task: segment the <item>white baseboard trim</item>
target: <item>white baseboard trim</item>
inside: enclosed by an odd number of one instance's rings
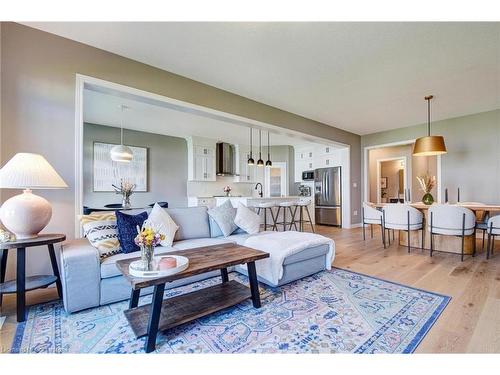
[[[2,328],[4,321],[5,323],[6,317],[2,316],[0,316],[0,317],[0,329]]]

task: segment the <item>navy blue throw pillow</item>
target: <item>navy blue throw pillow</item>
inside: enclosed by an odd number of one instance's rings
[[[129,253],[141,250],[135,243],[134,240],[137,234],[137,226],[141,227],[144,222],[148,216],[147,212],[143,212],[139,214],[135,215],[128,215],[118,211],[115,212],[116,215],[118,234],[118,239],[123,253]]]

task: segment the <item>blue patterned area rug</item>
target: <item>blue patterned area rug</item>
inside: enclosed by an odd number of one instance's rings
[[[159,335],[157,342],[157,352],[162,353],[410,353],[414,351],[449,302],[449,297],[341,269],[335,268],[331,271],[322,272],[279,288],[261,287],[262,309],[254,309],[250,300],[233,307],[175,328]],[[122,312],[128,307],[128,302],[121,302],[72,314],[65,314],[61,301],[31,307],[27,321],[19,325],[11,351],[17,353],[143,353],[144,338],[136,340]],[[165,292],[167,298],[221,282],[218,277]],[[245,284],[248,280],[243,276],[232,272],[231,277]],[[140,304],[149,302],[151,296],[141,298]]]

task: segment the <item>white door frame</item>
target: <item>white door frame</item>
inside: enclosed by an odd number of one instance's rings
[[[285,184],[285,190],[284,193],[282,188],[281,190],[281,195],[288,196],[289,191],[288,190],[288,163],[286,162],[273,162],[272,167],[280,167],[283,171],[284,169],[284,177],[283,179],[286,183]],[[266,197],[270,197],[270,185],[269,187],[270,169],[272,168],[268,168],[264,167],[265,168],[264,175],[264,189],[265,193],[264,196]]]
[[[393,157],[389,158],[377,159],[377,183],[376,187],[377,199],[377,203],[381,203],[381,188],[380,181],[382,176],[381,175],[381,163],[389,161],[402,160],[404,161],[404,169],[403,167],[404,174],[403,181],[404,185],[404,189],[406,189],[408,185],[408,180],[407,182],[408,175],[407,170],[408,166],[408,162],[407,157],[403,155],[404,156]]]
[[[240,125],[257,129],[272,130],[276,133],[284,133],[291,136],[295,136],[309,142],[314,142],[322,144],[336,144],[340,146],[348,148],[350,154],[350,146],[340,142],[312,135],[251,119],[229,113],[198,105],[157,94],[120,84],[81,74],[76,74],[75,91],[75,194],[75,237],[81,236],[81,226],[76,216],[82,213],[83,203],[83,162],[82,158],[83,142],[83,93],[85,88],[90,88],[104,93],[114,91],[119,91],[125,96],[133,97],[142,99],[143,101],[161,103],[166,106],[179,110],[197,114]],[[350,189],[346,194],[345,200],[350,199]]]
[[[373,149],[377,149],[386,147],[399,146],[414,144],[415,139],[410,139],[408,140],[400,141],[374,145],[364,147],[363,152],[363,202],[369,201],[369,162],[369,151]],[[441,204],[442,184],[442,160],[441,155],[438,155],[436,160],[437,164],[437,202]],[[415,192],[411,191],[411,196],[414,197],[414,193]],[[411,189],[412,183],[410,183],[409,188]]]

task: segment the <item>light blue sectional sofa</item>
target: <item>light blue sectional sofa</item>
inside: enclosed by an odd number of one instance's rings
[[[101,262],[98,252],[85,237],[65,242],[61,248],[60,259],[60,269],[63,292],[64,307],[67,312],[74,312],[103,305],[128,299],[131,291],[129,283],[125,280],[116,266],[116,260],[137,257],[139,253],[118,254],[105,259]],[[156,247],[155,254],[161,254],[176,251],[230,242],[242,244],[250,235],[240,230],[227,237],[223,237],[217,225],[209,218],[206,207],[193,207],[191,208],[178,208],[166,209],[169,214],[179,227],[172,247]],[[306,249],[285,259],[283,276],[277,286],[259,277],[259,281],[263,282],[274,287],[305,277],[325,269],[325,258],[328,252],[328,245],[322,245]],[[219,270],[186,278],[166,285],[168,289],[220,275]],[[150,294],[152,288],[141,290],[141,295]],[[138,212],[128,211],[126,213],[132,214]]]

